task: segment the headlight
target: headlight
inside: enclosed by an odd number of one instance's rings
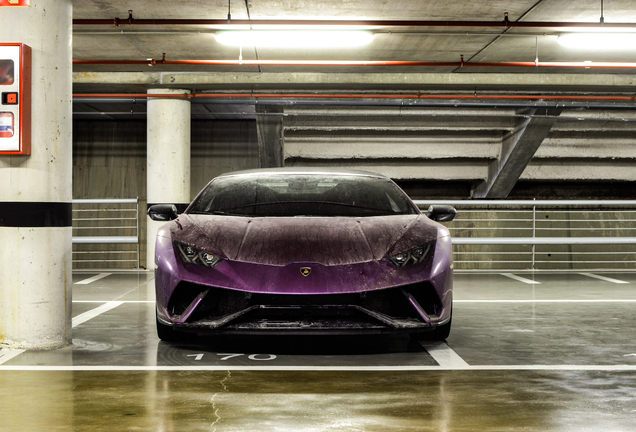
[[[223,259],[216,255],[206,252],[200,250],[191,246],[176,242],[174,244],[179,253],[180,258],[184,263],[191,264],[213,268],[223,261]]]
[[[429,242],[429,243],[419,246],[413,248],[401,253],[395,255],[389,258],[389,261],[394,265],[399,268],[407,267],[408,266],[421,263],[425,261],[428,257],[433,249],[435,242]]]

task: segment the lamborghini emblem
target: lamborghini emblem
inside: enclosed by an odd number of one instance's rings
[[[300,268],[300,273],[304,276],[306,277],[310,275],[311,271],[311,268],[307,267],[302,267],[304,268]]]

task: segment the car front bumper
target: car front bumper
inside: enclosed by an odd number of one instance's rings
[[[282,267],[277,267],[227,261],[212,269],[183,264],[176,256],[170,244],[163,246],[163,256],[158,256],[156,273],[157,317],[162,324],[171,326],[175,331],[215,334],[233,333],[238,334],[270,333],[279,334],[345,334],[406,332],[411,333],[430,331],[450,320],[452,297],[452,258],[450,237],[438,238],[433,253],[426,263],[399,270],[386,261],[377,261],[333,268],[313,263],[295,263]],[[305,278],[298,270],[303,267],[312,267],[313,274]]]

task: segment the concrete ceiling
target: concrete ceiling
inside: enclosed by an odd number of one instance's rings
[[[563,49],[557,42],[556,36],[563,33],[563,29],[546,28],[536,29],[470,28],[384,27],[373,29],[375,40],[365,48],[318,50],[245,49],[243,59],[399,60],[408,61],[458,61],[461,54],[467,60],[479,62],[534,61],[538,42],[540,61],[636,61],[636,49],[632,48],[627,51],[574,51]],[[344,19],[421,20],[464,20],[503,21],[504,12],[508,12],[510,21],[574,21],[599,22],[601,0],[517,0],[513,1],[421,0],[362,0],[354,2],[332,1],[232,0],[231,7],[232,19]],[[224,46],[216,42],[212,34],[219,30],[208,26],[128,26],[124,24],[120,27],[75,25],[73,43],[75,59],[122,59],[133,60],[160,59],[163,53],[173,60],[212,59],[238,59],[238,49]],[[150,0],[127,2],[115,0],[84,0],[74,2],[74,19],[125,19],[131,8],[136,19],[193,19],[198,18],[225,19],[229,10],[227,1],[180,0],[159,2]],[[537,73],[533,69],[503,68],[405,67],[359,67],[269,66],[167,66],[75,65],[76,72],[99,71],[152,72],[223,72],[290,73],[316,72],[331,73],[445,73],[463,74],[486,73]],[[604,14],[606,22],[636,22],[636,7],[633,0],[605,0]],[[622,72],[614,69],[542,69],[540,73],[610,74]]]
[[[608,182],[636,183],[635,158],[636,107],[633,100],[620,101],[621,110],[608,101],[592,109],[556,101],[523,101],[531,105],[552,104],[552,110],[490,101],[481,108],[473,101],[449,100],[443,105],[414,105],[410,100],[392,100],[393,106],[378,106],[378,101],[361,101],[355,106],[346,106],[333,100],[311,106],[293,100],[267,114],[268,98],[218,101],[192,100],[192,119],[256,119],[260,145],[282,156],[279,164],[290,166],[340,166],[380,172],[403,181],[466,183],[474,197],[505,197],[518,179],[549,184],[571,181],[587,185]],[[253,92],[434,93],[495,94],[499,92],[536,95],[635,95],[636,75],[632,69],[397,67],[345,67],[323,66],[74,65],[74,93],[145,93],[148,88],[181,88],[206,92]],[[457,62],[462,54],[466,62],[534,62],[538,45],[539,61],[605,61],[636,62],[636,46],[622,50],[565,50],[556,42],[563,29],[551,28],[390,28],[375,28],[374,42],[361,49],[304,50],[244,49],[243,59],[444,61]],[[287,0],[231,0],[232,19],[303,19],[460,20],[501,21],[507,11],[510,21],[599,22],[601,0],[445,0],[360,0],[355,2]],[[161,58],[163,53],[171,60],[199,60],[238,59],[238,49],[221,46],[212,36],[218,29],[202,26],[126,26],[75,25],[73,40],[74,59],[141,60]],[[157,1],[75,0],[74,19],[126,19],[130,8],[135,19],[226,19],[228,1],[187,0]],[[98,99],[74,104],[75,119],[145,119],[145,101],[128,99],[112,104]],[[604,0],[605,22],[636,22],[635,0]],[[273,136],[272,142],[261,142],[261,136]]]

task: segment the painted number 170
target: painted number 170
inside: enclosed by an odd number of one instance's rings
[[[252,354],[248,355],[248,359],[255,361],[267,361],[276,359],[276,355],[270,354]],[[244,356],[247,354],[237,353],[217,353],[217,356],[223,356],[219,360],[224,361],[237,357]],[[185,356],[190,357],[195,357],[194,360],[197,361],[201,360],[204,356],[204,354],[191,354]]]

